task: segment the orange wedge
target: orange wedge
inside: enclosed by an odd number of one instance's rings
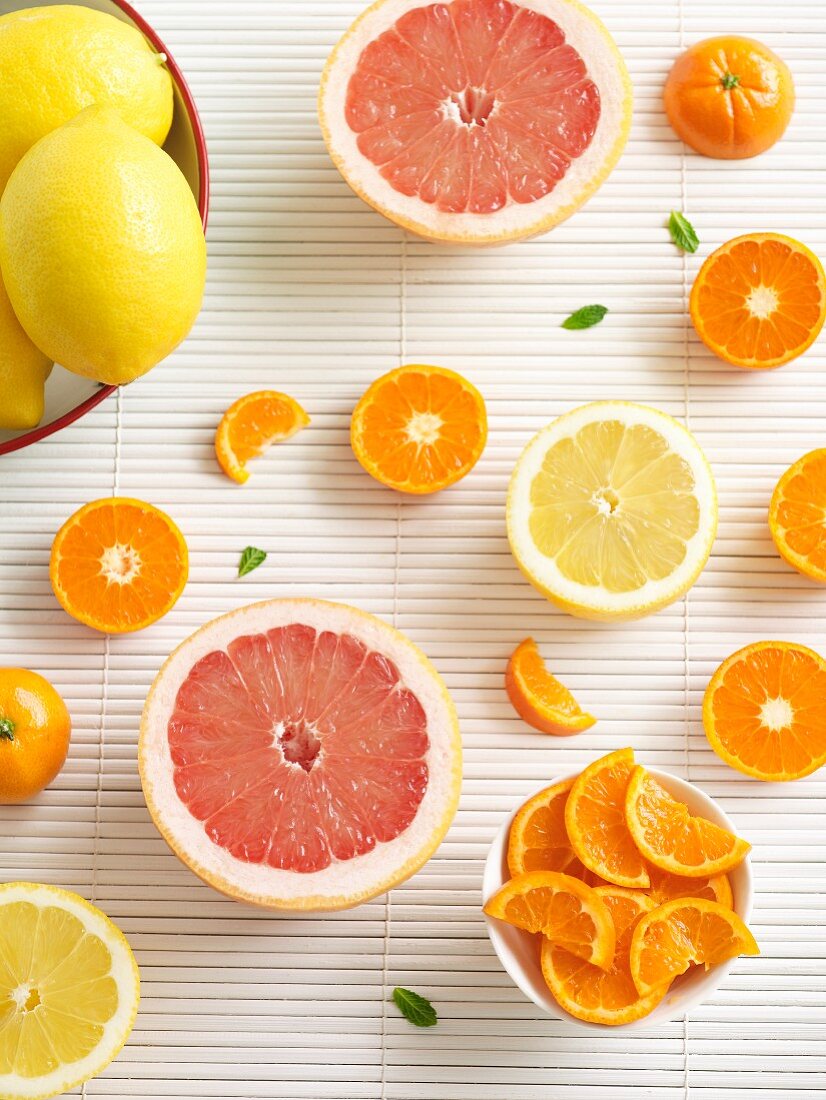
[[[752,846],[725,829],[701,817],[692,815],[688,807],[675,799],[641,766],[636,766],[627,787],[625,802],[626,823],[637,848],[648,862],[669,873],[690,878],[707,877],[724,873],[742,862]]]
[[[590,728],[597,721],[594,717],[582,711],[570,691],[548,671],[533,639],[528,638],[519,645],[510,657],[505,674],[505,687],[512,705],[523,720],[537,730],[554,735],[568,736]]]
[[[631,1022],[649,1014],[666,993],[668,987],[664,985],[642,998],[636,988],[630,971],[630,950],[633,931],[640,918],[654,907],[654,902],[643,893],[614,886],[607,886],[595,889],[607,906],[615,927],[616,945],[613,963],[606,971],[586,962],[548,940],[544,941],[541,954],[542,971],[549,988],[559,1005],[576,1018],[589,1022],[615,1026]]]
[[[148,503],[130,498],[106,498],[88,504],[73,514],[59,530],[53,542],[49,574],[56,597],[66,611],[81,622],[97,630],[110,633],[136,632],[153,623],[169,611],[181,594],[188,578],[188,552],[182,533],[168,515]]]
[[[274,391],[258,391],[244,396],[234,402],[224,414],[217,429],[215,440],[216,456],[225,474],[239,484],[245,483],[250,475],[246,467],[247,462],[262,455],[271,445],[287,440],[310,423],[310,419],[302,407],[288,395]]]
[[[565,809],[565,825],[574,851],[583,864],[606,882],[632,888],[645,888],[649,886],[649,878],[644,859],[637,848],[626,823],[624,810],[626,790],[634,767],[633,749],[627,748],[612,753],[596,761],[584,770],[571,787]]]
[[[565,805],[574,780],[569,779],[541,791],[522,806],[514,818],[510,829],[507,858],[510,874],[514,876],[536,870],[560,871],[586,881],[590,874],[581,863],[572,849],[565,825]]]
[[[818,449],[803,456],[782,475],[772,495],[768,520],[772,537],[781,556],[798,571],[813,580],[826,584],[826,449]]]
[[[546,871],[534,871],[511,878],[485,905],[483,910],[488,916],[496,918],[529,932],[542,934],[574,955],[604,969],[610,967],[614,956],[615,934],[613,922],[605,902],[591,887],[566,874]]]
[[[787,781],[807,776],[826,763],[826,661],[811,649],[792,643],[768,641],[752,644],[734,653],[717,669],[706,690],[703,705],[703,722],[709,743],[721,759],[742,773],[766,781]]]
[[[641,996],[647,996],[661,989],[693,964],[702,963],[707,969],[743,954],[758,955],[759,949],[752,934],[737,914],[719,903],[702,899],[688,898],[672,900],[644,915],[634,929],[630,951],[630,968],[634,983]]]
[[[708,900],[716,901],[728,908],[733,908],[733,896],[730,883],[727,875],[721,874],[706,878],[690,878],[665,872],[652,865],[648,868],[651,885],[647,893],[654,903],[658,905],[679,898],[692,897]]]
[[[401,367],[381,377],[372,384],[357,404],[351,420],[351,445],[357,460],[369,474],[385,485],[402,492],[421,495],[436,492],[457,482],[471,470],[482,454],[487,438],[487,419],[484,401],[477,389],[458,373],[436,366],[410,365]]]

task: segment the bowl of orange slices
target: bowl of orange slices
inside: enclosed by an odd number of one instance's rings
[[[483,878],[484,913],[491,942],[503,966],[518,988],[544,1012],[590,1029],[638,1029],[680,1017],[713,994],[740,955],[760,954],[748,925],[754,895],[748,845],[720,807],[699,788],[671,773],[639,765],[628,747],[598,759],[579,773],[556,778],[509,814],[490,847]]]

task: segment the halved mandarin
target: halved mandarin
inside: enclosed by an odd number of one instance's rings
[[[802,354],[817,339],[826,318],[826,275],[818,257],[802,243],[777,233],[757,233],[738,237],[724,244],[707,258],[696,277],[690,296],[690,314],[697,333],[711,351],[731,364],[752,369],[763,369],[781,366]]]
[[[826,661],[818,654],[805,646],[779,641],[766,641],[751,644],[733,654],[717,669],[706,690],[703,705],[703,723],[709,743],[720,758],[742,773],[766,781],[789,781],[809,775],[826,763]]]
[[[775,487],[770,504],[768,521],[772,537],[780,554],[787,562],[804,575],[815,581],[826,583],[826,448],[809,452],[791,466],[782,476]]]
[[[433,493],[456,483],[474,467],[483,452],[487,438],[487,419],[484,401],[478,390],[461,375],[441,367],[409,364],[392,371],[376,380],[358,402],[351,420],[351,443],[355,456],[366,471],[383,484],[402,492],[420,495]]]
[[[529,638],[523,641],[512,654],[506,669],[505,685],[508,696],[516,711],[525,722],[539,731],[560,736],[572,735],[592,727],[597,722],[593,716],[583,711],[570,691],[549,672],[533,639]]]
[[[590,874],[578,859],[571,846],[565,826],[565,804],[575,779],[569,779],[549,787],[535,795],[524,804],[516,815],[510,828],[507,857],[510,874],[514,876],[536,870],[546,870],[563,872],[586,881]]]
[[[250,460],[259,457],[273,444],[287,440],[310,423],[310,419],[299,403],[287,395],[276,391],[259,391],[245,395],[235,401],[224,414],[217,429],[215,440],[216,457],[226,475],[239,484],[245,483],[251,475],[245,466]]]
[[[706,900],[716,901],[728,908],[733,908],[733,892],[727,875],[721,874],[708,877],[697,877],[693,878],[671,874],[652,865],[648,868],[650,884],[647,894],[657,905],[679,898],[694,897]]]

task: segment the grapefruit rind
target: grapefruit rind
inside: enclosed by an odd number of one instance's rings
[[[142,786],[150,814],[169,847],[198,877],[229,897],[271,909],[289,911],[331,911],[354,907],[383,893],[410,877],[432,856],[446,834],[458,806],[462,774],[461,740],[455,707],[440,676],[426,656],[399,631],[370,614],[345,605],[314,599],[278,599],[250,605],[211,620],[182,643],[163,664],[148,694],[141,722],[138,758]],[[352,635],[396,664],[404,686],[415,693],[426,714],[429,741],[427,788],[411,825],[393,841],[377,845],[372,851],[316,872],[302,873],[243,862],[212,842],[176,792],[167,729],[179,687],[198,660],[243,635],[258,633],[294,623]]]

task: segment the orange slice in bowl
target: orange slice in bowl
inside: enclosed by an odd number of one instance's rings
[[[798,571],[813,580],[826,584],[826,449],[818,449],[803,456],[782,475],[772,495],[768,520],[772,537],[781,556]]]
[[[572,954],[604,969],[610,967],[614,956],[615,938],[614,925],[606,904],[595,890],[569,875],[557,872],[535,871],[511,878],[484,906],[484,913],[531,933],[540,933]]]
[[[630,951],[630,969],[635,984],[641,996],[652,994],[684,972],[693,964],[702,963],[707,969],[743,954],[758,955],[759,948],[751,932],[736,913],[716,902],[692,898],[673,900],[642,916],[633,933]]]
[[[522,642],[512,654],[507,666],[505,678],[506,691],[516,711],[525,722],[541,732],[563,736],[574,734],[592,727],[597,720],[582,710],[569,690],[548,671],[533,639],[529,638]]]
[[[678,898],[693,897],[717,902],[728,908],[733,908],[733,892],[727,875],[721,874],[710,877],[689,878],[684,876],[670,874],[652,865],[648,868],[650,880],[650,887],[647,893],[654,903],[658,905]]]
[[[573,851],[565,826],[565,805],[574,780],[569,779],[547,788],[528,800],[517,813],[510,828],[507,857],[510,874],[514,876],[536,870],[560,871],[583,880],[590,874],[581,863]]]
[[[648,862],[667,872],[689,878],[707,877],[726,872],[741,863],[750,849],[750,845],[727,830],[701,817],[692,815],[687,805],[676,800],[640,765],[633,770],[626,792],[625,803],[626,823],[636,846]]]
[[[247,462],[262,455],[271,445],[288,439],[311,422],[302,406],[288,395],[274,391],[258,391],[241,397],[230,406],[221,419],[215,436],[215,450],[218,461],[226,475],[239,484],[245,483],[250,475],[246,467]]]
[[[608,883],[633,888],[649,887],[649,877],[645,862],[636,846],[626,823],[624,810],[626,790],[634,767],[633,749],[627,748],[612,753],[594,762],[581,773],[572,786],[565,809],[565,825],[574,851],[585,867]]]

